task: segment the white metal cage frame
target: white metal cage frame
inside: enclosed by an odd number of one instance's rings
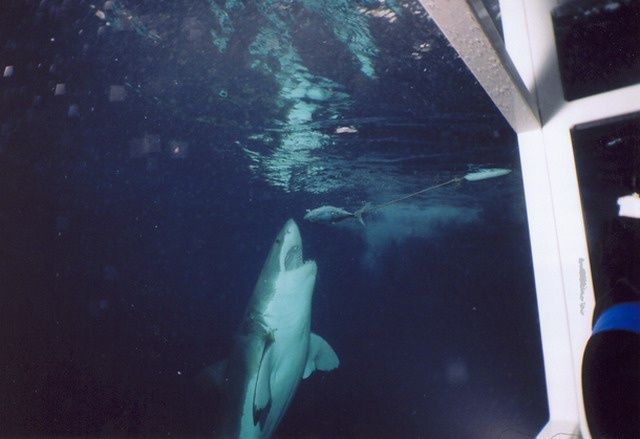
[[[594,306],[594,294],[584,225],[570,132],[575,125],[640,111],[640,83],[568,102],[564,100],[551,15],[551,11],[564,2],[557,0],[500,0],[500,9],[504,40],[500,37],[480,0],[421,0],[422,4],[518,135],[532,252],[550,418],[537,437],[544,439],[560,435],[590,438],[583,402],[581,379],[581,367],[584,348],[591,333],[591,322]]]

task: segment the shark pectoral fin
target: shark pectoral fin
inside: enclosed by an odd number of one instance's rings
[[[310,344],[308,357],[303,375],[304,380],[316,370],[327,371],[337,368],[339,364],[339,360],[336,353],[324,339],[316,334],[312,333],[310,336]]]
[[[267,359],[268,358],[269,346],[267,345],[261,359],[256,379],[253,402],[253,415],[254,425],[261,424],[266,420],[271,404],[271,368]]]

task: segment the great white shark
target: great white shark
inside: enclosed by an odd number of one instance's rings
[[[240,439],[267,438],[274,432],[291,402],[301,380],[306,378],[315,370],[330,371],[340,364],[335,352],[325,340],[310,331],[311,304],[317,269],[315,262],[303,260],[302,241],[298,227],[293,220],[288,220],[275,239],[259,277],[235,340],[231,354],[227,359],[209,367],[207,373],[221,390],[222,404],[219,421],[214,431],[215,437]]]

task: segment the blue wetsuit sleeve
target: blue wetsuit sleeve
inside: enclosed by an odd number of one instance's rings
[[[627,302],[614,305],[603,312],[596,322],[592,332],[594,334],[605,331],[612,330],[624,330],[640,334],[640,302]]]

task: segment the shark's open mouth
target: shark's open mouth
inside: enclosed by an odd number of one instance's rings
[[[303,260],[302,247],[298,245],[293,245],[288,251],[285,257],[284,262],[284,267],[286,271],[294,270],[298,268],[304,264]]]

